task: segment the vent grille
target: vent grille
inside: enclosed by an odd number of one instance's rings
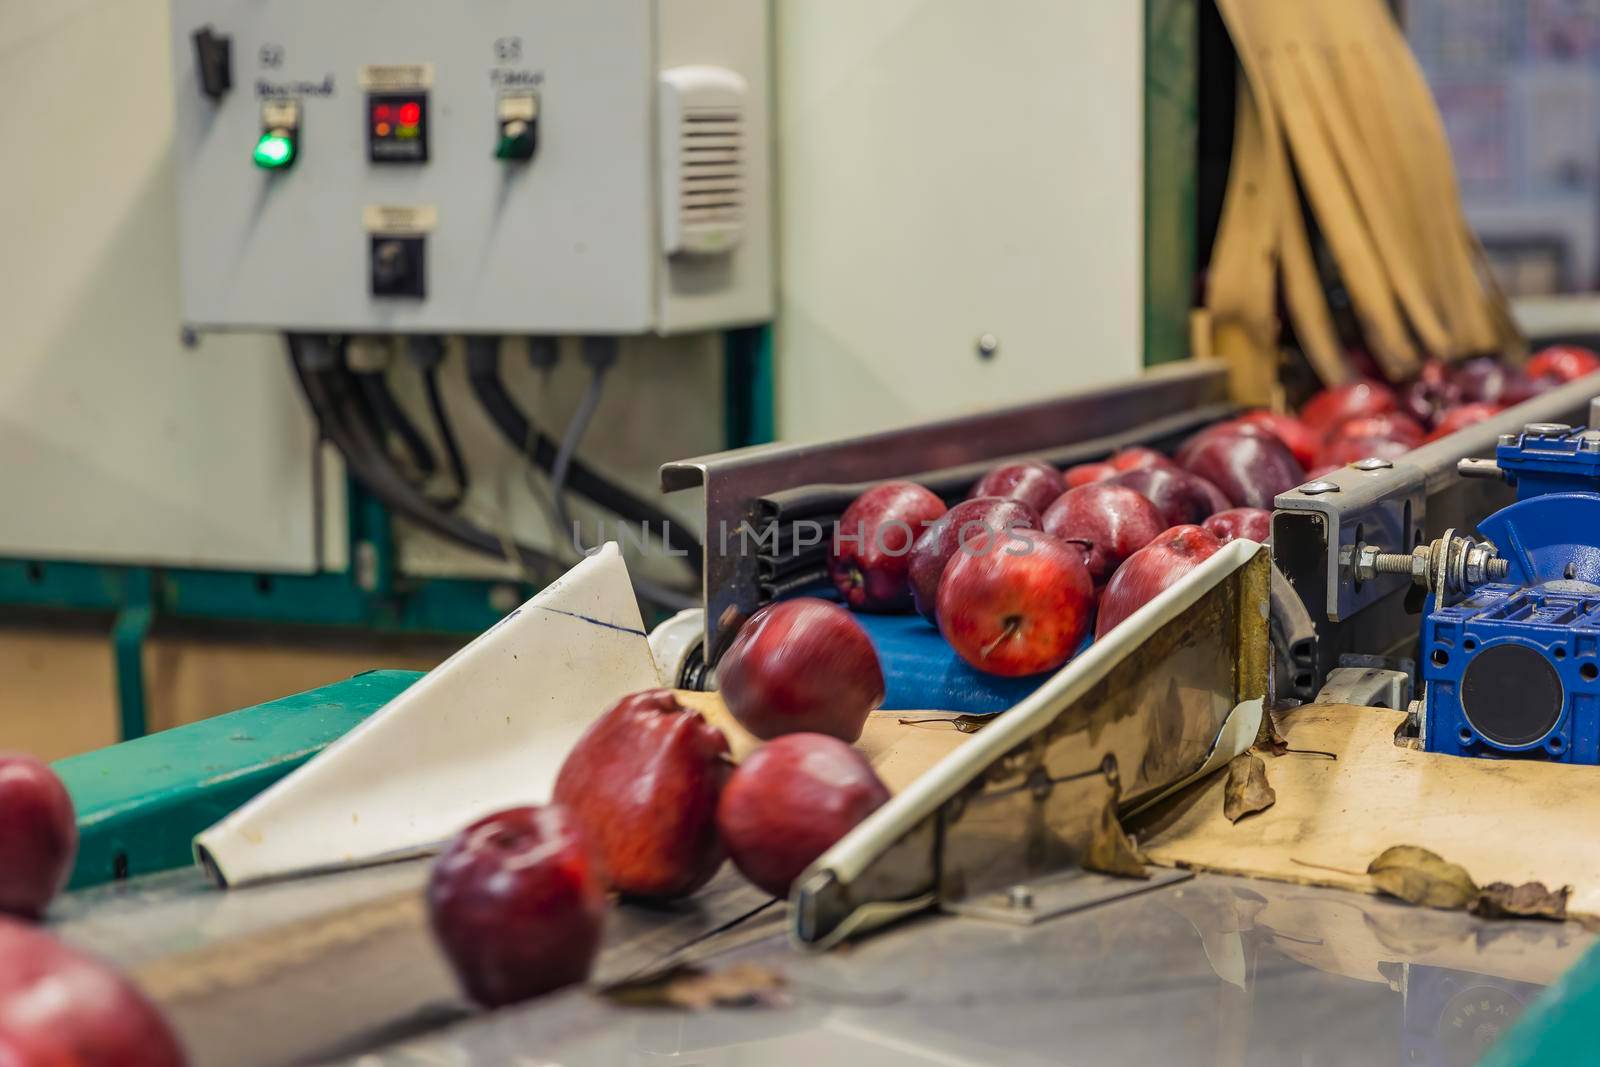
[[[738,223],[742,217],[745,196],[744,117],[742,108],[737,105],[688,107],[683,113],[679,131],[680,169],[678,212],[681,225],[686,228],[698,225]]]

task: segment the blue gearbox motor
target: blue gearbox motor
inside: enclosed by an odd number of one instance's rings
[[[1429,589],[1420,655],[1425,688],[1420,726],[1426,751],[1491,758],[1521,758],[1600,765],[1600,431],[1534,423],[1521,434],[1502,436],[1494,463],[1500,476],[1517,488],[1519,500],[1478,524],[1483,543],[1450,534],[1415,551],[1413,573]]]

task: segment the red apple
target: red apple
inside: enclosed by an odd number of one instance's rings
[[[1304,481],[1304,469],[1282,441],[1260,427],[1245,426],[1202,435],[1186,445],[1180,455],[1180,461],[1186,469],[1219,488],[1231,504],[1243,507],[1270,508],[1277,495],[1294,487]]]
[[[1094,588],[1080,550],[1059,538],[1037,530],[1017,530],[991,542],[984,552],[958,551],[948,563],[939,588],[937,615],[943,637],[965,661],[983,672],[1004,676],[1025,676],[1057,668],[1073,654],[1087,633],[1094,604]]]
[[[78,839],[74,806],[62,782],[46,764],[28,755],[0,753],[0,911],[32,920],[42,917],[51,899],[66,883],[76,854]]]
[[[1414,447],[1422,442],[1426,435],[1423,426],[1406,413],[1396,411],[1367,416],[1356,416],[1338,423],[1327,435],[1328,440],[1342,437],[1365,438],[1380,438],[1397,441]]]
[[[1318,453],[1318,468],[1336,468],[1367,458],[1396,459],[1410,451],[1412,447],[1405,442],[1387,438],[1369,437],[1338,437],[1329,440]]]
[[[626,895],[647,898],[676,898],[692,893],[714,876],[724,857],[714,826],[716,802],[730,770],[726,737],[695,711],[685,709],[668,689],[635,693],[617,702],[589,727],[563,762],[554,787],[554,801],[567,807],[590,845],[609,886]]]
[[[774,896],[787,897],[795,879],[815,860],[891,797],[863,754],[834,737],[809,732],[785,735],[758,748],[734,771],[718,807],[718,828],[734,863],[750,882]]]
[[[1398,409],[1398,397],[1389,386],[1374,379],[1361,379],[1354,382],[1322,391],[1313,396],[1300,410],[1300,419],[1315,432],[1325,432],[1335,424],[1355,415],[1375,414]]]
[[[180,1046],[161,1014],[134,985],[100,961],[81,953],[39,929],[13,919],[0,917],[0,1051],[19,1053],[25,1066],[71,1064],[77,1067],[182,1067],[186,1060]]]
[[[1559,378],[1548,374],[1537,377],[1533,377],[1520,370],[1508,371],[1504,390],[1500,399],[1501,404],[1506,407],[1514,406],[1566,384]]]
[[[1444,411],[1436,426],[1426,439],[1431,442],[1499,414],[1503,409],[1499,404],[1473,403],[1458,406]]]
[[[1126,471],[1111,480],[1111,484],[1123,485],[1135,490],[1153,503],[1168,526],[1199,522],[1209,515],[1232,506],[1231,501],[1215,486],[1205,479],[1175,466],[1163,466]]]
[[[916,610],[931,622],[935,621],[938,584],[948,560],[961,543],[980,542],[1014,528],[1037,528],[1040,517],[1030,506],[1020,501],[993,497],[983,497],[961,502],[954,507],[921,534],[913,547],[909,573],[913,603]]]
[[[586,980],[599,950],[607,902],[605,886],[574,817],[561,805],[516,808],[482,818],[462,831],[435,863],[426,892],[433,931],[468,995],[482,1006],[500,1007]]]
[[[1127,486],[1107,483],[1096,483],[1069,490],[1046,510],[1041,527],[1048,533],[1078,546],[1083,552],[1089,574],[1096,587],[1102,586],[1125,559],[1160,534],[1167,525],[1158,509],[1149,500]]]
[[[856,498],[839,519],[828,553],[829,574],[842,599],[853,609],[872,612],[899,612],[911,608],[908,574],[912,546],[925,527],[946,513],[944,502],[926,488],[909,482],[886,482],[873,487]]]
[[[1458,390],[1460,399],[1465,402],[1479,402],[1500,403],[1507,383],[1507,370],[1494,357],[1484,356],[1463,361],[1454,368],[1452,382]]]
[[[1109,463],[1087,463],[1068,468],[1064,473],[1063,480],[1068,489],[1109,479],[1120,472]]]
[[[1220,548],[1221,544],[1214,535],[1195,525],[1182,525],[1170,529],[1129,558],[1115,573],[1101,597],[1096,632],[1098,640],[1163,591],[1172,586]]]
[[[1037,515],[1066,489],[1060,472],[1048,464],[1036,460],[1010,464],[993,469],[977,482],[969,494],[969,499],[996,497],[1019,501],[1028,505]]]
[[[1170,467],[1175,466],[1171,459],[1162,453],[1144,446],[1130,446],[1115,453],[1107,460],[1108,464],[1120,472],[1156,467]]]
[[[757,611],[742,627],[717,665],[720,692],[731,714],[752,734],[764,739],[801,731],[824,733],[852,742],[859,738],[868,715],[884,700],[885,684],[877,653],[862,626],[843,607],[815,598],[798,598],[773,603]]]
[[[1256,425],[1273,434],[1287,446],[1298,462],[1305,466],[1311,463],[1320,444],[1320,435],[1308,427],[1295,416],[1278,413],[1259,408],[1220,425],[1228,426],[1245,425]]]
[[[1528,375],[1533,378],[1549,377],[1564,383],[1600,370],[1600,355],[1584,347],[1565,345],[1555,345],[1544,348],[1530,358],[1525,368]]]
[[[1219,512],[1207,518],[1201,528],[1216,537],[1222,545],[1236,539],[1244,539],[1267,544],[1271,536],[1272,511],[1264,509],[1242,507]]]

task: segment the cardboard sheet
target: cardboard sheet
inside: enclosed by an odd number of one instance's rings
[[[865,753],[882,780],[892,793],[897,793],[971,736],[956,729],[948,712],[898,712],[877,712],[870,716],[857,747]],[[677,691],[680,703],[698,710],[727,736],[735,760],[740,760],[761,743],[732,717],[718,693]]]
[[[1223,815],[1224,775],[1216,775],[1156,807],[1130,827],[1152,863],[1376,893],[1370,879],[1363,873],[1371,860],[1391,845],[1419,845],[1465,867],[1477,883],[1543,881],[1549,888],[1571,885],[1570,914],[1600,916],[1600,768],[1521,761],[1480,760],[1431,754],[1394,744],[1404,712],[1339,705],[1307,705],[1279,721],[1292,753],[1263,757],[1277,798],[1273,807],[1231,825]]]

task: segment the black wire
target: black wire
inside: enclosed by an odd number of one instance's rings
[[[351,474],[393,512],[438,535],[497,558],[506,558],[507,545],[473,524],[443,512],[400,476],[362,418],[346,379],[329,353],[318,353],[322,358],[311,357],[319,342],[291,333],[288,337],[291,363],[322,433],[340,451]],[[564,570],[566,565],[552,555],[526,545],[510,545],[522,565],[553,572]],[[356,419],[350,420],[351,409],[355,409]]]
[[[438,470],[433,452],[414,423],[406,413],[388,386],[384,371],[373,371],[353,371],[354,378],[380,426],[393,433],[407,454],[414,469],[425,478]]]
[[[499,352],[496,338],[469,338],[467,346],[469,382],[478,401],[504,438],[518,453],[528,455],[547,473],[552,471],[559,450],[557,443],[534,425],[507,391],[499,370]],[[650,532],[659,536],[665,530],[665,540],[671,548],[688,554],[684,558],[698,575],[703,565],[703,549],[695,535],[658,506],[640,497],[574,458],[568,471],[567,488],[624,519],[645,523]]]
[[[437,366],[432,366],[423,371],[424,386],[428,405],[450,466],[452,476],[457,487],[454,496],[440,503],[442,507],[452,510],[460,504],[469,490],[469,475],[441,394]]]

